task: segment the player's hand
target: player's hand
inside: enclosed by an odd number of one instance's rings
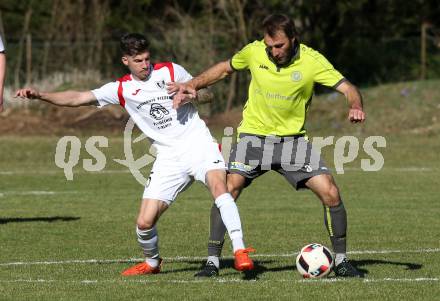
[[[17,90],[14,96],[15,98],[19,97],[21,98],[36,99],[41,97],[40,93],[38,90],[30,88],[25,88]]]
[[[197,94],[196,90],[189,85],[181,83],[176,85],[179,87],[176,93],[173,97],[173,108],[176,109],[183,105],[184,104],[196,99],[197,95]],[[176,86],[172,85],[170,89],[176,89]]]
[[[178,92],[182,84],[183,83],[173,82],[167,82],[166,85],[167,92],[170,94],[174,94]]]
[[[349,121],[353,123],[357,123],[364,122],[366,117],[365,116],[365,112],[360,108],[351,108],[349,111],[349,115],[348,117]]]

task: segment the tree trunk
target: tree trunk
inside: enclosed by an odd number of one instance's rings
[[[41,70],[41,77],[45,77],[47,75],[48,69],[48,61],[50,50],[52,40],[55,33],[55,27],[57,15],[57,13],[59,5],[59,0],[53,0],[51,14],[51,20],[47,29],[47,34],[46,39],[44,43],[43,56]]]
[[[247,30],[244,15],[244,7],[246,4],[246,0],[231,0],[232,9],[235,11],[235,22],[238,26],[236,26],[237,30],[236,34],[237,40],[243,44],[248,43]],[[231,77],[231,80],[229,85],[228,94],[225,110],[225,112],[229,112],[232,108],[233,102],[236,95],[237,83],[238,79],[237,72],[234,72]]]
[[[32,35],[29,33],[27,33],[26,36],[26,86],[28,86],[31,84],[32,80]]]
[[[100,66],[102,61],[103,39],[103,34],[105,22],[108,15],[108,1],[97,0],[93,0],[93,17],[95,24],[93,32],[91,35],[92,39],[91,40],[90,48],[92,52],[89,58],[93,58],[93,62],[89,62],[89,66],[95,65],[96,66]]]
[[[6,48],[5,34],[4,29],[2,16],[1,11],[0,9],[0,35],[3,39],[3,43]]]
[[[17,58],[17,62],[15,67],[14,76],[14,81],[15,89],[17,89],[21,86],[20,83],[20,72],[22,63],[23,51],[25,37],[29,30],[29,26],[31,18],[32,12],[31,3],[30,3],[26,12],[23,25],[22,34],[20,39],[18,53]]]
[[[246,4],[246,0],[234,0],[234,4],[238,26],[238,33],[240,40],[243,44],[247,44],[248,42],[247,31],[245,19],[244,14],[244,7]]]
[[[207,39],[208,39],[207,43],[208,57],[208,65],[211,66],[214,64],[215,51],[214,47],[213,38],[215,33],[214,30],[215,21],[214,10],[214,5],[213,0],[207,0],[206,3],[206,7],[208,19],[208,35]],[[209,115],[212,116],[213,114],[213,110],[214,106],[210,102],[209,105]]]

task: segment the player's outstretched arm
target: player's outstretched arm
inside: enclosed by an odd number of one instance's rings
[[[366,116],[363,110],[363,104],[362,97],[358,89],[354,85],[347,81],[343,81],[340,85],[336,87],[336,90],[342,93],[346,98],[350,106],[348,118],[351,122],[356,123],[365,121]]]
[[[196,91],[209,86],[224,78],[230,74],[234,72],[230,64],[229,60],[218,63],[211,67],[196,77],[185,83],[178,85],[178,91],[175,86],[169,86],[168,91],[171,92],[177,92],[173,99],[173,107],[176,108],[189,100],[193,99],[197,97],[197,93]]]
[[[29,88],[24,88],[16,91],[14,98],[15,97],[31,99],[38,99],[55,105],[62,106],[74,107],[92,105],[96,105],[97,101],[94,95],[91,91],[72,91],[72,90],[60,92],[41,92],[35,89]]]
[[[229,75],[233,73],[234,71],[231,66],[229,60],[218,63],[206,70],[196,77],[192,79],[186,83],[188,87],[198,90],[209,86],[224,78]]]

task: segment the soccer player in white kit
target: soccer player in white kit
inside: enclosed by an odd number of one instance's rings
[[[144,134],[150,138],[157,150],[157,156],[144,191],[136,227],[137,239],[147,260],[121,272],[125,276],[148,274],[155,274],[160,272],[162,260],[159,256],[158,239],[156,224],[159,218],[177,197],[194,179],[202,182],[209,188],[226,226],[233,245],[236,270],[243,271],[253,269],[253,263],[247,254],[255,250],[244,246],[241,223],[237,207],[226,186],[226,168],[224,160],[206,125],[200,118],[194,105],[189,102],[177,110],[173,108],[172,96],[166,90],[166,84],[170,82],[186,82],[193,77],[181,66],[170,62],[153,64],[150,61],[149,43],[143,35],[132,33],[121,37],[122,63],[129,68],[130,73],[117,80],[91,91],[40,92],[34,89],[26,88],[17,91],[15,97],[38,99],[60,106],[71,106],[96,105],[100,107],[111,104],[118,104],[124,107],[134,121]]]
[[[3,110],[3,97],[4,85],[6,69],[6,60],[5,49],[1,36],[0,37],[0,112],[4,111]]]

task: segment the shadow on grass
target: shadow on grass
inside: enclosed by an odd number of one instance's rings
[[[268,268],[264,264],[269,264],[274,262],[274,260],[254,260],[254,269],[251,271],[246,271],[242,272],[243,278],[241,279],[246,280],[258,280],[260,275],[267,272],[275,272],[295,270],[297,266],[293,265],[289,265],[280,267]],[[230,259],[226,259],[221,261],[221,267],[224,268],[234,268],[234,260]],[[226,274],[221,274],[221,276],[225,276],[229,274],[230,273]]]
[[[365,260],[350,260],[353,266],[366,275],[370,272],[365,268],[372,265],[384,265],[403,266],[407,270],[417,270],[421,269],[423,265],[417,263],[403,262],[392,261],[382,260],[376,260],[369,259]],[[250,271],[243,272],[243,280],[258,280],[260,275],[267,272],[272,272],[289,271],[296,270],[296,266],[292,265],[270,268],[265,267],[264,264],[273,262],[273,260],[268,261],[254,261],[254,270]],[[223,260],[220,265],[225,268],[233,268],[234,264],[233,260]],[[223,276],[228,274],[222,274]]]
[[[273,272],[292,271],[296,270],[296,265],[288,265],[268,268],[264,265],[275,263],[275,260],[254,260],[254,269],[251,271],[240,272],[236,271],[230,272],[221,272],[225,269],[234,269],[234,259],[222,259],[221,262],[220,277],[225,276],[237,275],[237,273],[243,275],[242,280],[247,280],[251,281],[255,280],[259,280],[259,276],[268,272]],[[169,266],[165,260],[166,267],[161,271],[161,274],[166,274],[184,272],[194,272],[194,274],[202,269],[206,261],[201,262],[200,260],[179,260],[177,261],[171,260]],[[401,262],[381,260],[350,260],[353,266],[366,275],[370,272],[365,267],[372,265],[383,265],[404,266],[406,270],[416,270],[421,269],[423,265],[415,263]],[[190,267],[172,269],[172,262],[183,262],[192,266]],[[328,278],[334,278],[336,277],[333,272]]]
[[[63,222],[75,221],[80,219],[80,217],[62,216],[55,216],[53,217],[39,217],[23,218],[19,217],[11,218],[0,218],[0,224],[15,223],[40,222],[47,222],[49,223],[62,221]]]
[[[417,270],[421,269],[423,265],[415,263],[404,262],[400,262],[383,260],[377,260],[368,259],[364,260],[350,260],[350,261],[354,267],[355,267],[361,272],[366,275],[370,272],[365,268],[365,266],[378,265],[385,265],[404,266],[406,270]]]
[[[268,271],[273,272],[277,271],[290,270],[296,267],[290,266],[267,269],[263,264],[269,264],[275,262],[272,260],[262,260],[260,261],[254,261],[254,271],[249,271],[243,272],[243,280],[254,280],[258,279],[258,275]],[[194,272],[194,274],[199,271],[203,269],[205,261],[201,262],[200,260],[188,260],[180,261],[178,262],[184,262],[188,264],[194,265],[194,267],[190,267],[174,269],[165,269],[161,271],[161,274],[173,273],[182,272]],[[228,273],[222,273],[222,269],[229,268],[234,268],[234,261],[231,259],[225,259],[221,261],[220,276],[224,276],[236,274],[242,272],[236,271]]]

